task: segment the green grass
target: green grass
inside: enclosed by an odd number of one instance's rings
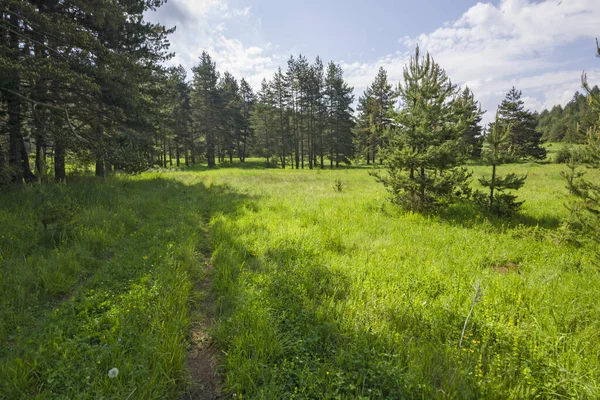
[[[203,255],[209,249],[205,234],[212,212],[231,212],[243,199],[221,186],[208,187],[191,179],[175,180],[173,175],[147,174],[140,178],[114,177],[103,182],[86,179],[64,186],[51,186],[45,199],[70,197],[75,209],[66,223],[55,223],[45,232],[39,218],[40,189],[32,186],[0,196],[0,322],[0,398],[12,399],[23,398],[126,398],[155,399],[174,398],[187,386],[185,364],[191,314],[190,309],[200,300],[191,287],[204,274]],[[114,380],[107,376],[110,368],[118,368],[120,373]]]
[[[529,179],[519,195],[526,200],[521,215],[509,220],[493,218],[466,204],[458,204],[438,215],[426,216],[401,212],[386,202],[386,192],[363,168],[306,171],[265,169],[255,160],[240,168],[239,164],[212,170],[200,167],[177,172],[145,174],[136,178],[114,177],[103,183],[83,179],[61,189],[57,196],[70,198],[69,223],[54,223],[47,232],[39,221],[39,193],[31,187],[0,195],[0,291],[0,398],[127,398],[177,398],[187,388],[185,362],[188,331],[194,308],[203,305],[192,284],[203,276],[202,254],[211,251],[215,270],[212,279],[217,299],[217,321],[214,338],[223,355],[221,362],[225,392],[241,398],[600,398],[600,306],[597,300],[600,273],[591,261],[591,249],[576,247],[565,241],[560,222],[568,216],[565,184],[559,174],[565,166],[532,164],[502,166],[498,172],[528,173]],[[457,349],[477,284],[482,289],[466,331],[463,349]],[[500,274],[492,267],[518,263],[520,273]],[[115,366],[120,376],[111,380],[106,373]],[[489,172],[483,167],[475,167],[475,176]]]

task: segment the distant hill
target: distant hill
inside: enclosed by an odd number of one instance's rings
[[[539,114],[537,130],[543,133],[543,140],[550,142],[557,142],[561,141],[573,143],[578,143],[584,140],[587,129],[597,124],[599,117],[597,112],[593,111],[588,99],[588,95],[576,92],[571,100],[564,108],[560,105],[556,105],[550,110],[545,110]],[[599,94],[600,90],[598,86],[594,86],[591,92],[594,94]]]

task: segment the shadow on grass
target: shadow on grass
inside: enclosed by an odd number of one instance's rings
[[[162,177],[152,178],[109,177],[103,181],[79,176],[63,188],[76,207],[70,225],[69,239],[50,247],[44,240],[46,233],[30,207],[36,192],[27,187],[0,195],[1,209],[11,211],[0,216],[11,221],[0,221],[1,238],[10,237],[10,242],[0,241],[0,253],[4,257],[0,293],[0,344],[0,392],[10,398],[55,397],[75,398],[87,393],[93,397],[124,398],[134,391],[139,398],[175,398],[185,385],[185,362],[188,330],[188,310],[193,281],[203,274],[203,253],[211,249],[206,236],[209,220],[216,214],[234,214],[254,200],[227,187],[214,184],[207,188],[202,182],[190,185]],[[116,366],[127,379],[109,381],[105,372]]]
[[[511,216],[499,216],[483,209],[471,202],[460,202],[442,210],[435,215],[442,222],[466,228],[472,228],[485,225],[499,231],[518,228],[527,227],[533,228],[538,227],[550,230],[557,229],[561,223],[561,219],[555,216],[548,215],[540,217],[533,216],[520,212]]]
[[[224,366],[227,377],[226,390],[244,397],[279,398],[301,397],[306,398],[441,398],[456,396],[463,398],[481,398],[479,388],[467,371],[472,365],[458,360],[455,345],[447,346],[459,338],[464,315],[440,310],[437,317],[428,316],[424,306],[392,303],[382,306],[374,293],[363,293],[361,302],[352,291],[360,290],[359,277],[350,275],[350,271],[329,267],[325,255],[305,250],[301,241],[285,239],[271,245],[258,257],[234,231],[224,225],[216,227],[215,236],[221,244],[215,256],[217,290],[221,312],[217,335],[218,343],[227,356]]]

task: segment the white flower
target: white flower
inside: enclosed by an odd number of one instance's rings
[[[109,370],[108,374],[109,378],[114,378],[118,376],[119,372],[120,371],[116,368],[113,368]]]

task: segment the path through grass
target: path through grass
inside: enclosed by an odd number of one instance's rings
[[[600,398],[600,304],[597,300],[600,274],[591,261],[591,249],[578,248],[563,240],[559,222],[569,214],[564,207],[566,191],[559,174],[563,166],[530,164],[502,167],[503,172],[529,173],[529,178],[520,195],[526,200],[522,215],[509,221],[487,217],[469,205],[458,205],[437,216],[406,215],[386,203],[384,190],[364,169],[299,171],[266,170],[249,163],[243,168],[198,169],[181,172],[149,173],[136,178],[116,177],[103,182],[83,179],[47,195],[47,201],[61,197],[72,213],[67,223],[52,223],[46,232],[40,220],[40,194],[30,187],[0,196],[0,398],[175,398],[197,393],[186,366],[191,327],[204,327],[199,343],[214,341],[221,359],[225,394],[239,398]],[[478,284],[482,287],[460,348],[461,333]],[[216,326],[206,326],[211,310],[201,309],[214,301]],[[206,284],[207,264],[214,266],[210,286]],[[117,378],[108,378],[110,368],[120,369]],[[476,174],[486,173],[485,168],[475,167]]]
[[[71,200],[74,210],[68,223],[51,225],[45,232],[40,221],[38,188],[29,187],[3,195],[0,199],[0,294],[0,398],[123,398],[156,399],[175,398],[189,387],[186,366],[191,311],[201,303],[203,294],[191,290],[205,273],[203,259],[209,245],[206,240],[207,223],[214,213],[230,214],[243,204],[244,198],[223,186],[206,186],[190,175],[147,174],[136,178],[117,177],[101,182],[87,179],[48,189],[60,191],[56,198]],[[109,378],[108,371],[114,367],[120,371],[116,378]]]

